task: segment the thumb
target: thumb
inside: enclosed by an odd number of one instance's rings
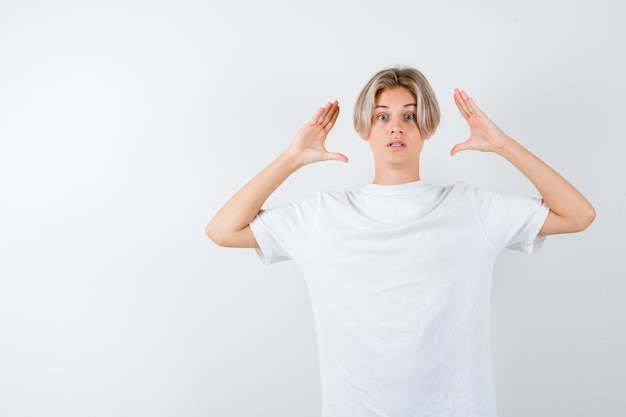
[[[344,154],[336,152],[327,152],[324,159],[327,160],[335,160],[344,162],[348,162],[348,159]]]
[[[461,151],[468,150],[472,149],[471,148],[468,142],[470,141],[465,141],[467,142],[462,142],[457,144],[452,148],[451,152],[451,156],[455,156],[455,154]]]

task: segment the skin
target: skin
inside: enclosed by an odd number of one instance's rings
[[[421,135],[416,122],[416,101],[413,95],[406,88],[398,87],[384,90],[377,97],[368,141],[374,156],[375,166],[375,174],[374,183],[384,185],[405,183],[419,180],[419,161],[424,142]],[[403,144],[399,147],[389,146],[393,142]]]
[[[258,213],[269,196],[295,171],[308,164],[328,160],[349,161],[344,154],[327,151],[325,142],[337,119],[340,109],[335,100],[318,109],[314,115],[297,133],[288,148],[233,196],[215,215],[206,228],[207,235],[220,246],[253,248],[258,246],[248,224]],[[559,174],[512,138],[507,135],[480,110],[473,100],[463,91],[455,89],[454,99],[461,115],[467,121],[470,131],[470,136],[467,141],[455,145],[450,152],[452,156],[462,151],[471,150],[496,153],[510,162],[532,182],[550,209],[547,219],[539,234],[544,235],[577,232],[586,229],[595,217],[595,210],[583,195]],[[375,166],[374,184],[400,184],[419,180],[419,158],[424,143],[415,121],[409,115],[415,113],[415,99],[410,92],[401,86],[381,91],[377,99],[370,134],[368,139],[374,156]],[[390,147],[391,142],[402,142],[402,147]]]
[[[547,219],[539,233],[540,236],[577,232],[581,231],[587,228],[595,218],[595,210],[588,200],[572,185],[558,173],[512,138],[507,135],[480,110],[472,98],[463,91],[455,88],[454,99],[458,109],[469,125],[470,131],[470,136],[468,140],[453,147],[451,151],[452,156],[463,150],[474,150],[486,152],[494,152],[507,160],[526,176],[539,192],[542,198],[550,209]]]

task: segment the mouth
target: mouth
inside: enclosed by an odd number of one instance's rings
[[[404,142],[400,141],[391,141],[387,146],[388,148],[393,149],[402,149],[406,147],[406,145]]]

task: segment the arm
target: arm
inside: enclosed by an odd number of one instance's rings
[[[325,147],[325,141],[328,134],[333,127],[339,113],[339,104],[335,101],[317,110],[315,114],[297,133],[288,149],[257,175],[233,196],[215,215],[206,227],[206,233],[214,242],[221,246],[236,247],[258,247],[257,243],[251,230],[249,224],[258,213],[269,196],[294,172],[301,167],[310,163],[327,160],[339,160],[347,163],[347,159],[343,154],[328,152]]]
[[[454,156],[458,152],[464,150],[476,150],[497,153],[513,164],[520,172],[526,176],[537,189],[550,210],[546,221],[538,235],[546,235],[576,232],[581,231],[588,227],[595,217],[595,210],[586,198],[573,186],[558,173],[512,138],[507,135],[494,124],[478,107],[471,98],[463,91],[456,89],[454,96],[455,102],[459,110],[468,123],[471,131],[470,138],[465,142],[455,145],[450,153]]]

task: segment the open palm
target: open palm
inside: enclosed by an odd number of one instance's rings
[[[304,125],[299,129],[288,150],[304,165],[320,161],[331,160],[339,160],[347,163],[347,157],[341,153],[329,152],[324,145],[329,132],[332,129],[339,114],[340,109],[337,101],[327,103],[324,107],[319,108],[312,118]]]
[[[487,152],[497,152],[504,148],[505,144],[510,138],[480,110],[471,97],[469,97],[463,90],[455,89],[454,98],[456,104],[461,114],[466,120],[470,128],[470,136],[467,141],[457,144],[452,148],[451,153],[454,156],[457,152],[465,150],[473,150]]]

